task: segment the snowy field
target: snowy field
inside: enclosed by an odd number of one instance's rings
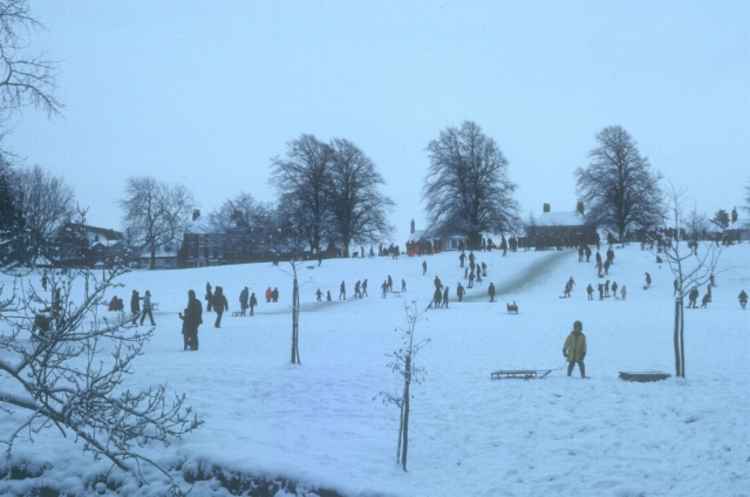
[[[631,247],[618,250],[609,278],[628,287],[628,300],[586,301],[584,287],[598,282],[593,264],[579,264],[574,252],[482,253],[476,255],[489,266],[489,279],[468,293],[470,303],[452,303],[449,310],[428,310],[417,325],[417,337],[432,339],[417,359],[428,372],[425,382],[414,387],[408,474],[395,465],[398,411],[374,398],[380,391],[399,392],[399,382],[384,364],[399,342],[394,328],[404,323],[403,304],[415,300],[423,310],[431,297],[436,273],[452,291],[463,275],[455,252],[429,257],[427,276],[421,276],[421,258],[334,260],[302,267],[301,367],[289,366],[291,278],[285,265],[258,264],[171,271],[137,272],[126,275],[116,293],[128,304],[130,289],[150,290],[159,307],[156,335],[139,361],[134,383],[166,383],[184,393],[207,422],[197,432],[171,447],[148,449],[159,461],[211,462],[236,471],[283,476],[336,489],[344,495],[426,496],[750,497],[750,311],[741,311],[736,298],[741,288],[750,289],[750,245],[725,249],[710,309],[686,311],[686,379],[647,384],[625,383],[616,377],[620,370],[660,369],[673,373],[671,272],[654,263],[654,254]],[[221,330],[212,328],[213,315],[205,312],[198,352],[183,352],[178,311],[184,309],[190,287],[202,298],[207,281],[225,288],[231,311],[237,310],[239,291],[247,284],[261,302],[255,317],[235,318],[226,313]],[[65,488],[75,489],[103,464],[93,464],[68,440],[51,431],[17,447],[17,455],[53,466],[45,476]],[[586,361],[589,380],[565,377],[562,344],[576,318],[583,322],[589,350]],[[330,290],[335,300],[342,278],[351,296],[354,280],[369,278],[369,298],[343,303],[315,305],[315,289]],[[490,381],[492,370],[556,368],[542,381]],[[389,273],[397,290],[405,277],[408,293],[381,298],[379,285]],[[24,491],[24,482],[0,481],[0,494]],[[493,305],[483,296],[491,279],[503,293]],[[572,299],[559,299],[565,282],[572,275],[577,284]],[[263,295],[267,286],[280,288],[280,303],[267,304]],[[208,484],[193,490],[194,495],[223,495],[224,490]],[[504,303],[515,299],[520,306],[520,315],[507,315]],[[10,429],[14,419],[0,411],[0,433]],[[642,289],[645,270],[653,274],[654,286],[646,291]],[[121,492],[146,496],[150,491],[126,486]]]

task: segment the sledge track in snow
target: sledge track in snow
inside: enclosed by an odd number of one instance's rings
[[[530,264],[523,272],[503,283],[495,282],[496,288],[496,301],[503,295],[513,294],[531,287],[544,278],[546,274],[562,263],[566,256],[575,255],[575,251],[571,250],[557,251],[546,255]],[[335,300],[331,302],[312,302],[302,303],[300,307],[301,313],[318,311],[339,305],[343,305],[357,301],[351,298],[343,302]],[[464,303],[488,302],[487,285],[481,288],[468,290],[464,299]],[[291,313],[291,307],[287,305],[280,305],[278,309],[267,311],[256,311],[254,315],[282,315]]]
[[[496,290],[496,302],[504,295],[514,294],[531,287],[544,278],[551,270],[560,265],[567,256],[575,255],[575,251],[571,250],[565,250],[563,251],[557,251],[546,255],[540,259],[535,261],[522,272],[516,276],[502,283],[495,282]],[[487,293],[488,284],[480,289],[472,289],[467,291],[467,294],[462,301],[471,303],[480,302],[489,302],[489,297]]]

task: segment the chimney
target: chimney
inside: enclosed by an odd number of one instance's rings
[[[414,234],[415,232],[415,223],[414,219],[412,219],[410,225],[410,234]]]
[[[551,205],[548,203],[544,203],[543,206],[543,211],[544,213],[548,213],[551,212]]]
[[[579,215],[583,216],[585,214],[585,210],[583,201],[579,200],[576,205],[576,211]]]
[[[200,217],[201,214],[199,209],[193,209],[192,216],[192,221],[197,221]]]

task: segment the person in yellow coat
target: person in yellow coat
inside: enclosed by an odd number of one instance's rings
[[[571,376],[575,364],[578,364],[582,379],[586,377],[584,360],[587,352],[586,337],[582,331],[583,327],[581,321],[576,320],[574,323],[572,332],[566,338],[563,349],[563,354],[568,362],[567,375]]]

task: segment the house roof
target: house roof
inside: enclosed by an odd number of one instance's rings
[[[203,223],[200,220],[191,222],[186,226],[185,231],[186,233],[197,234],[208,234],[214,232],[206,225],[208,224]]]
[[[583,226],[585,222],[584,218],[575,211],[569,212],[545,212],[534,221],[537,226]]]

